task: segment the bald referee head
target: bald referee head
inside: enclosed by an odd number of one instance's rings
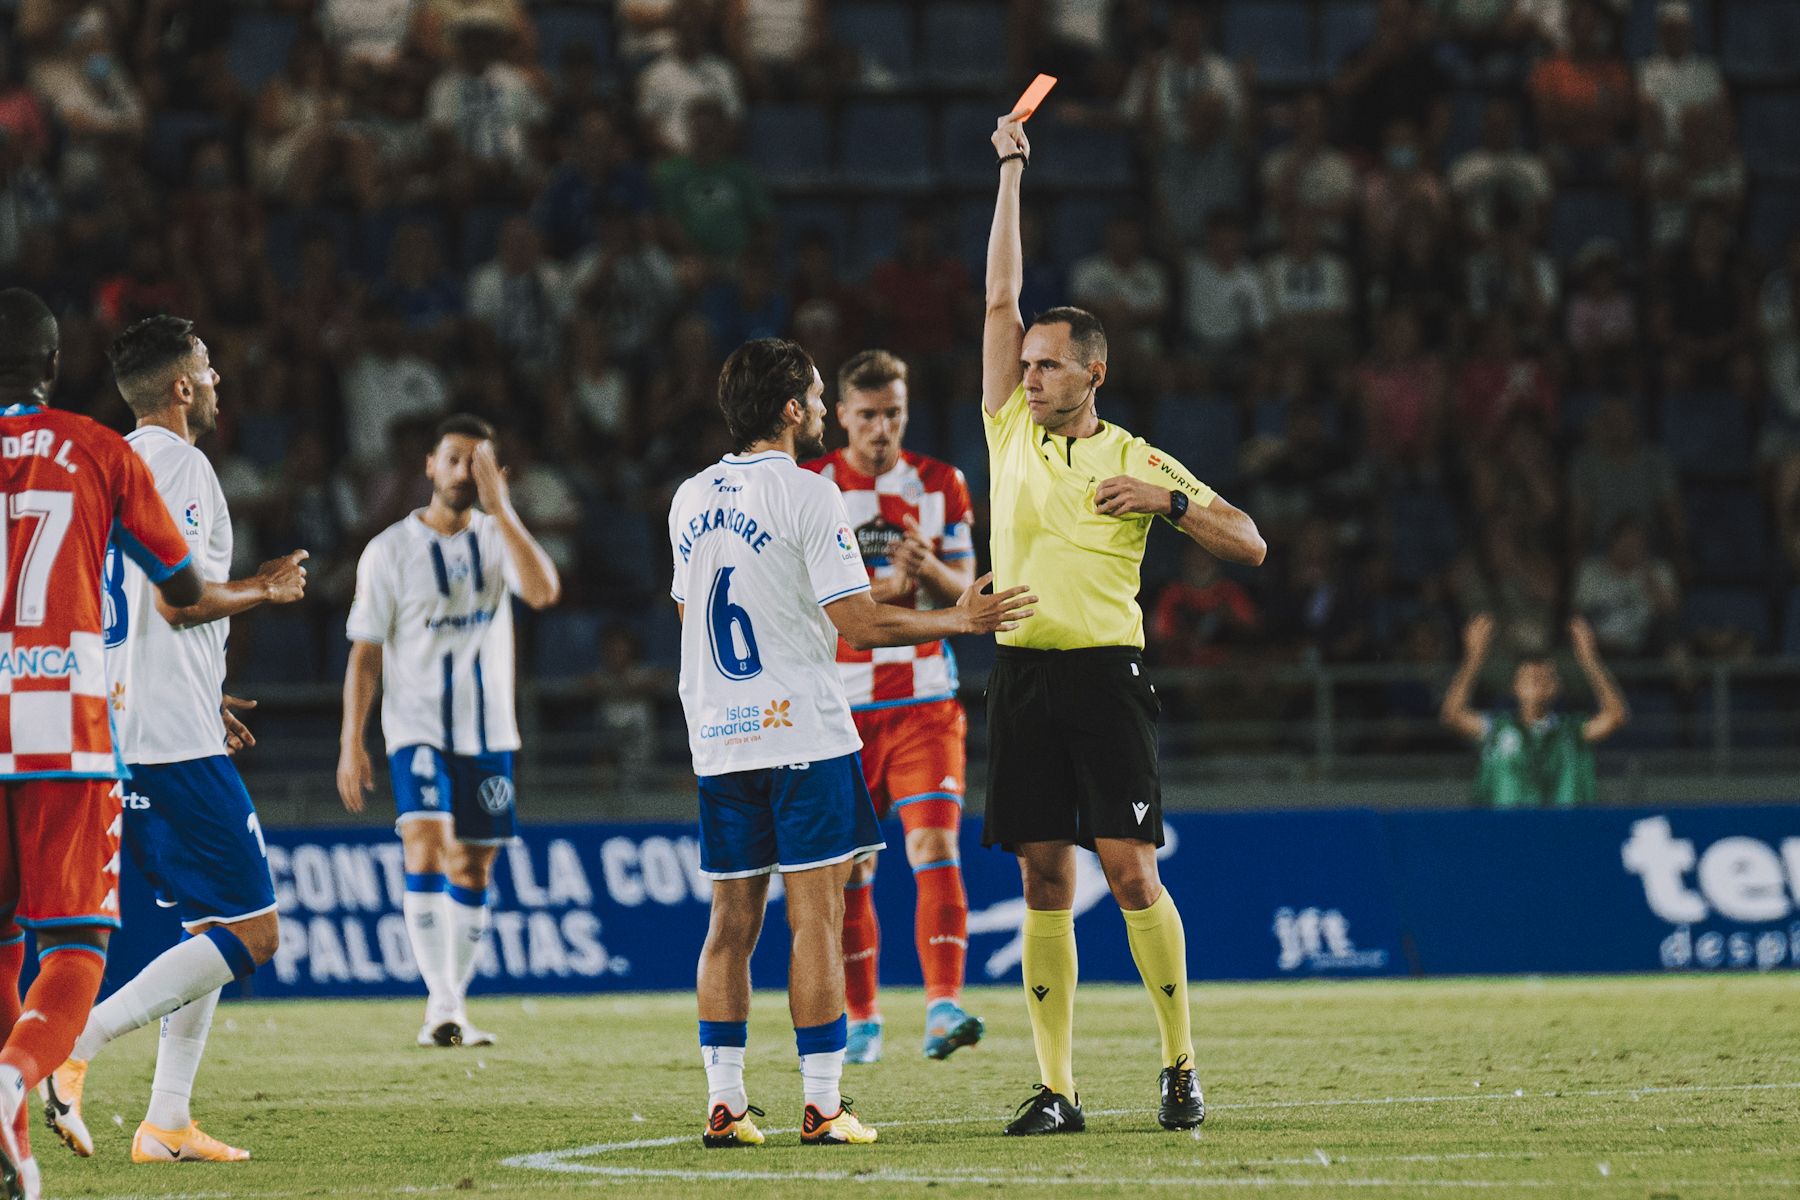
[[[55,385],[59,362],[59,328],[53,313],[36,294],[22,288],[10,288],[0,292],[0,405],[47,404]]]
[[[1024,335],[1020,353],[1023,385],[1032,422],[1050,432],[1084,437],[1080,430],[1097,421],[1095,409],[1098,388],[1105,382],[1107,367],[1107,340],[1101,321],[1092,313],[1076,307],[1056,307],[1039,314]]]

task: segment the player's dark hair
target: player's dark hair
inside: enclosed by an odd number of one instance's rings
[[[150,396],[142,384],[193,357],[193,321],[166,314],[142,318],[128,327],[111,343],[108,354],[119,389],[134,412],[141,414],[162,408],[166,398],[160,394]]]
[[[59,329],[53,313],[35,293],[22,288],[9,288],[0,292],[0,394],[15,395],[21,391],[34,393],[40,400],[46,398],[46,384],[55,377],[51,361],[59,347]]]
[[[436,427],[432,445],[435,449],[447,436],[464,436],[480,441],[493,441],[497,434],[492,424],[483,418],[470,414],[454,414],[441,420]]]
[[[1043,311],[1032,320],[1032,326],[1060,323],[1068,325],[1072,347],[1082,365],[1094,362],[1106,362],[1108,349],[1107,339],[1100,319],[1087,310],[1071,306],[1060,306]]]
[[[736,452],[743,452],[757,441],[777,438],[782,430],[782,412],[789,400],[803,401],[812,383],[815,363],[806,350],[793,341],[765,337],[744,343],[726,361],[719,375],[718,401]]]
[[[861,351],[849,358],[840,368],[837,378],[837,397],[840,403],[846,401],[851,391],[879,389],[897,381],[907,382],[909,372],[906,362],[889,351],[877,348]]]

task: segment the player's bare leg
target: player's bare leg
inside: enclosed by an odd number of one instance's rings
[[[750,1117],[763,1115],[749,1104],[744,1081],[744,1063],[751,990],[749,962],[760,933],[767,900],[769,875],[714,881],[708,933],[700,955],[696,984],[702,1061],[708,1077],[708,1120],[702,1143],[708,1148],[732,1148],[759,1145],[765,1140]]]
[[[908,828],[904,845],[917,895],[915,910],[915,940],[926,987],[927,1021],[922,1050],[927,1057],[942,1060],[959,1048],[977,1044],[985,1032],[982,1020],[962,1010],[960,1000],[967,953],[967,901],[960,870],[958,827],[933,824]],[[903,820],[927,804],[953,804],[949,801],[930,801],[902,809]],[[960,806],[955,806],[955,820],[960,823]]]
[[[1204,1099],[1194,1069],[1187,978],[1185,935],[1180,914],[1159,878],[1154,844],[1131,839],[1096,839],[1096,849],[1109,886],[1123,913],[1133,957],[1155,1009],[1162,1043],[1159,1120],[1168,1129],[1197,1127],[1204,1119]]]
[[[801,1066],[805,1103],[802,1127],[803,1145],[861,1144],[877,1140],[875,1131],[861,1124],[839,1091],[847,1037],[847,1022],[844,1007],[844,967],[842,947],[843,889],[852,867],[845,863],[784,875],[792,946],[790,958],[789,997]]]

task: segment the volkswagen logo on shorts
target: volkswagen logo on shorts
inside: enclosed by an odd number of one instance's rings
[[[477,794],[480,804],[487,813],[498,815],[506,811],[512,806],[514,797],[514,787],[511,780],[503,776],[491,776],[480,783]]]

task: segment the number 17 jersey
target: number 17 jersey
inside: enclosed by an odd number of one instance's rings
[[[778,450],[751,455],[729,455],[684,483],[674,495],[669,524],[674,566],[671,596],[685,608],[681,642],[680,694],[687,720],[695,773],[703,777],[826,760],[855,752],[862,747],[836,666],[837,633],[824,607],[870,588],[839,488]]]

